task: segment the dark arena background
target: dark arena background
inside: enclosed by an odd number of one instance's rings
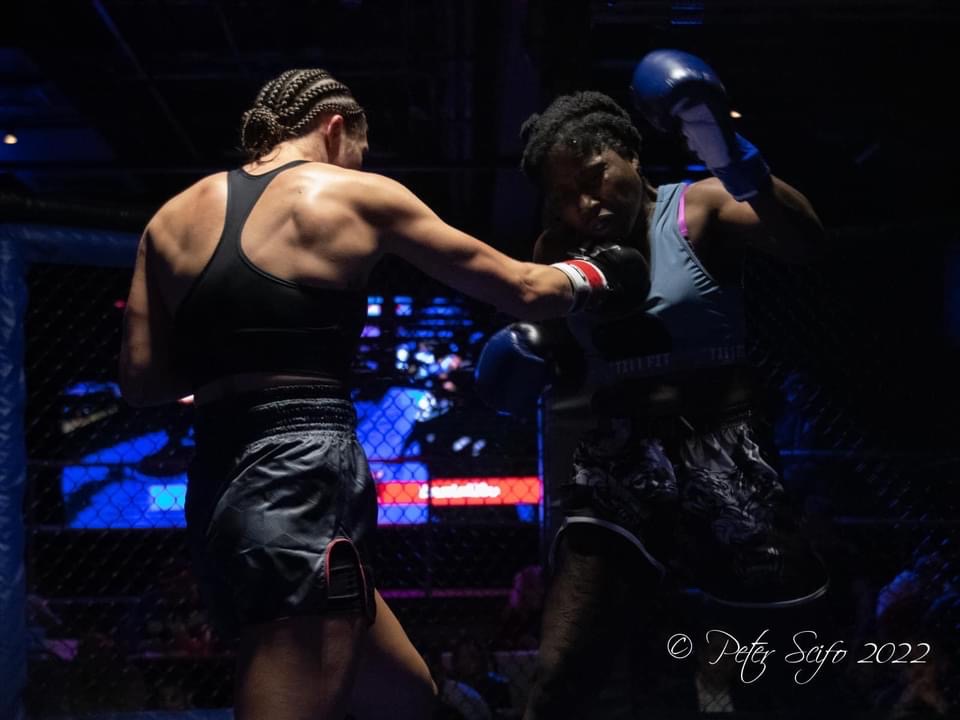
[[[450,223],[526,260],[539,228],[538,196],[519,170],[519,124],[561,92],[596,88],[630,108],[627,88],[635,61],[658,46],[682,49],[706,58],[726,84],[742,132],[762,150],[774,172],[808,195],[828,230],[830,253],[815,265],[789,266],[750,256],[746,270],[751,359],[765,378],[766,452],[780,470],[804,525],[832,571],[830,594],[814,615],[763,620],[782,658],[795,631],[815,630],[824,651],[837,640],[850,653],[801,683],[783,662],[755,683],[745,683],[740,665],[713,678],[727,702],[698,714],[698,661],[670,659],[667,638],[734,626],[735,620],[706,613],[690,595],[670,593],[623,631],[631,638],[590,718],[678,718],[723,710],[726,717],[954,718],[960,709],[959,407],[960,403],[960,230],[957,197],[960,10],[950,0],[804,1],[367,0],[298,2],[203,0],[8,1],[0,12],[0,383],[0,718],[230,718],[233,648],[211,632],[190,571],[184,528],[185,471],[193,449],[193,406],[184,404],[134,410],[122,401],[116,379],[122,317],[138,235],[159,204],[203,176],[240,165],[238,121],[262,83],[288,67],[325,67],[350,87],[370,118],[370,150],[365,168],[405,183]],[[485,340],[511,319],[441,286],[402,262],[387,258],[368,287],[367,321],[354,369],[360,439],[371,462],[380,500],[377,585],[430,665],[441,692],[436,718],[520,718],[533,675],[551,531],[551,478],[565,471],[576,420],[545,407],[538,418],[496,415],[473,392],[473,368]],[[656,184],[708,176],[679,138],[659,134],[636,117],[644,139],[642,169]]]

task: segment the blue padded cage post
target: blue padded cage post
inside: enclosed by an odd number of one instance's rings
[[[0,718],[18,720],[25,717],[21,698],[26,679],[26,587],[25,583],[23,502],[27,463],[25,441],[24,414],[25,407],[24,322],[27,301],[26,270],[30,261],[50,263],[124,267],[132,267],[136,254],[138,236],[127,233],[30,224],[0,224]]]

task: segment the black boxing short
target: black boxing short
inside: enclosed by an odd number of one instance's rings
[[[216,628],[226,636],[235,637],[242,627],[294,616],[359,613],[374,621],[373,580],[368,555],[377,519],[376,491],[364,452],[355,435],[356,417],[352,404],[344,397],[332,397],[329,388],[293,386],[251,392],[197,408],[196,455],[190,467],[186,505],[188,536],[201,590]]]
[[[680,584],[725,604],[746,607],[796,606],[824,595],[828,582],[823,563],[800,534],[776,472],[762,457],[753,435],[747,411],[736,411],[723,418],[689,420],[678,417],[644,420],[632,418],[608,419],[584,437],[574,455],[574,474],[559,488],[557,504],[565,519],[561,531],[572,524],[587,523],[605,527],[628,539],[663,576],[672,575]]]

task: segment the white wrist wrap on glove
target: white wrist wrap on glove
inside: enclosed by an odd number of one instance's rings
[[[570,281],[573,292],[573,302],[569,312],[577,312],[583,308],[592,294],[607,289],[608,285],[606,278],[600,269],[595,265],[585,260],[575,259],[551,264],[551,266],[563,272]]]

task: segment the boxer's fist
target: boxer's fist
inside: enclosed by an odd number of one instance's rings
[[[575,284],[575,310],[597,310],[606,307],[638,306],[645,301],[650,287],[649,265],[641,252],[633,247],[610,243],[606,243],[586,250],[579,250],[570,254],[569,259],[552,265],[569,272],[566,268],[573,269],[587,277],[599,278],[599,288],[583,294],[578,303]]]
[[[770,171],[758,150],[734,131],[725,90],[717,75],[703,60],[685,52],[664,49],[650,52],[637,65],[633,76],[632,90],[637,108],[655,128],[665,131],[680,130],[686,138],[690,148],[722,183],[729,193],[739,200],[746,200],[771,185]]]
[[[654,127],[663,132],[673,132],[680,128],[680,119],[677,114],[684,108],[703,102],[720,112],[727,104],[725,89],[712,69],[700,59],[690,54],[674,50],[654,50],[646,55],[636,66],[633,77],[632,90],[637,108]]]
[[[548,387],[571,382],[580,371],[580,353],[567,334],[559,332],[548,324],[517,322],[506,327],[491,336],[481,352],[475,372],[475,385],[478,393],[487,405],[501,412],[516,415],[529,415],[535,411],[539,397]]]

